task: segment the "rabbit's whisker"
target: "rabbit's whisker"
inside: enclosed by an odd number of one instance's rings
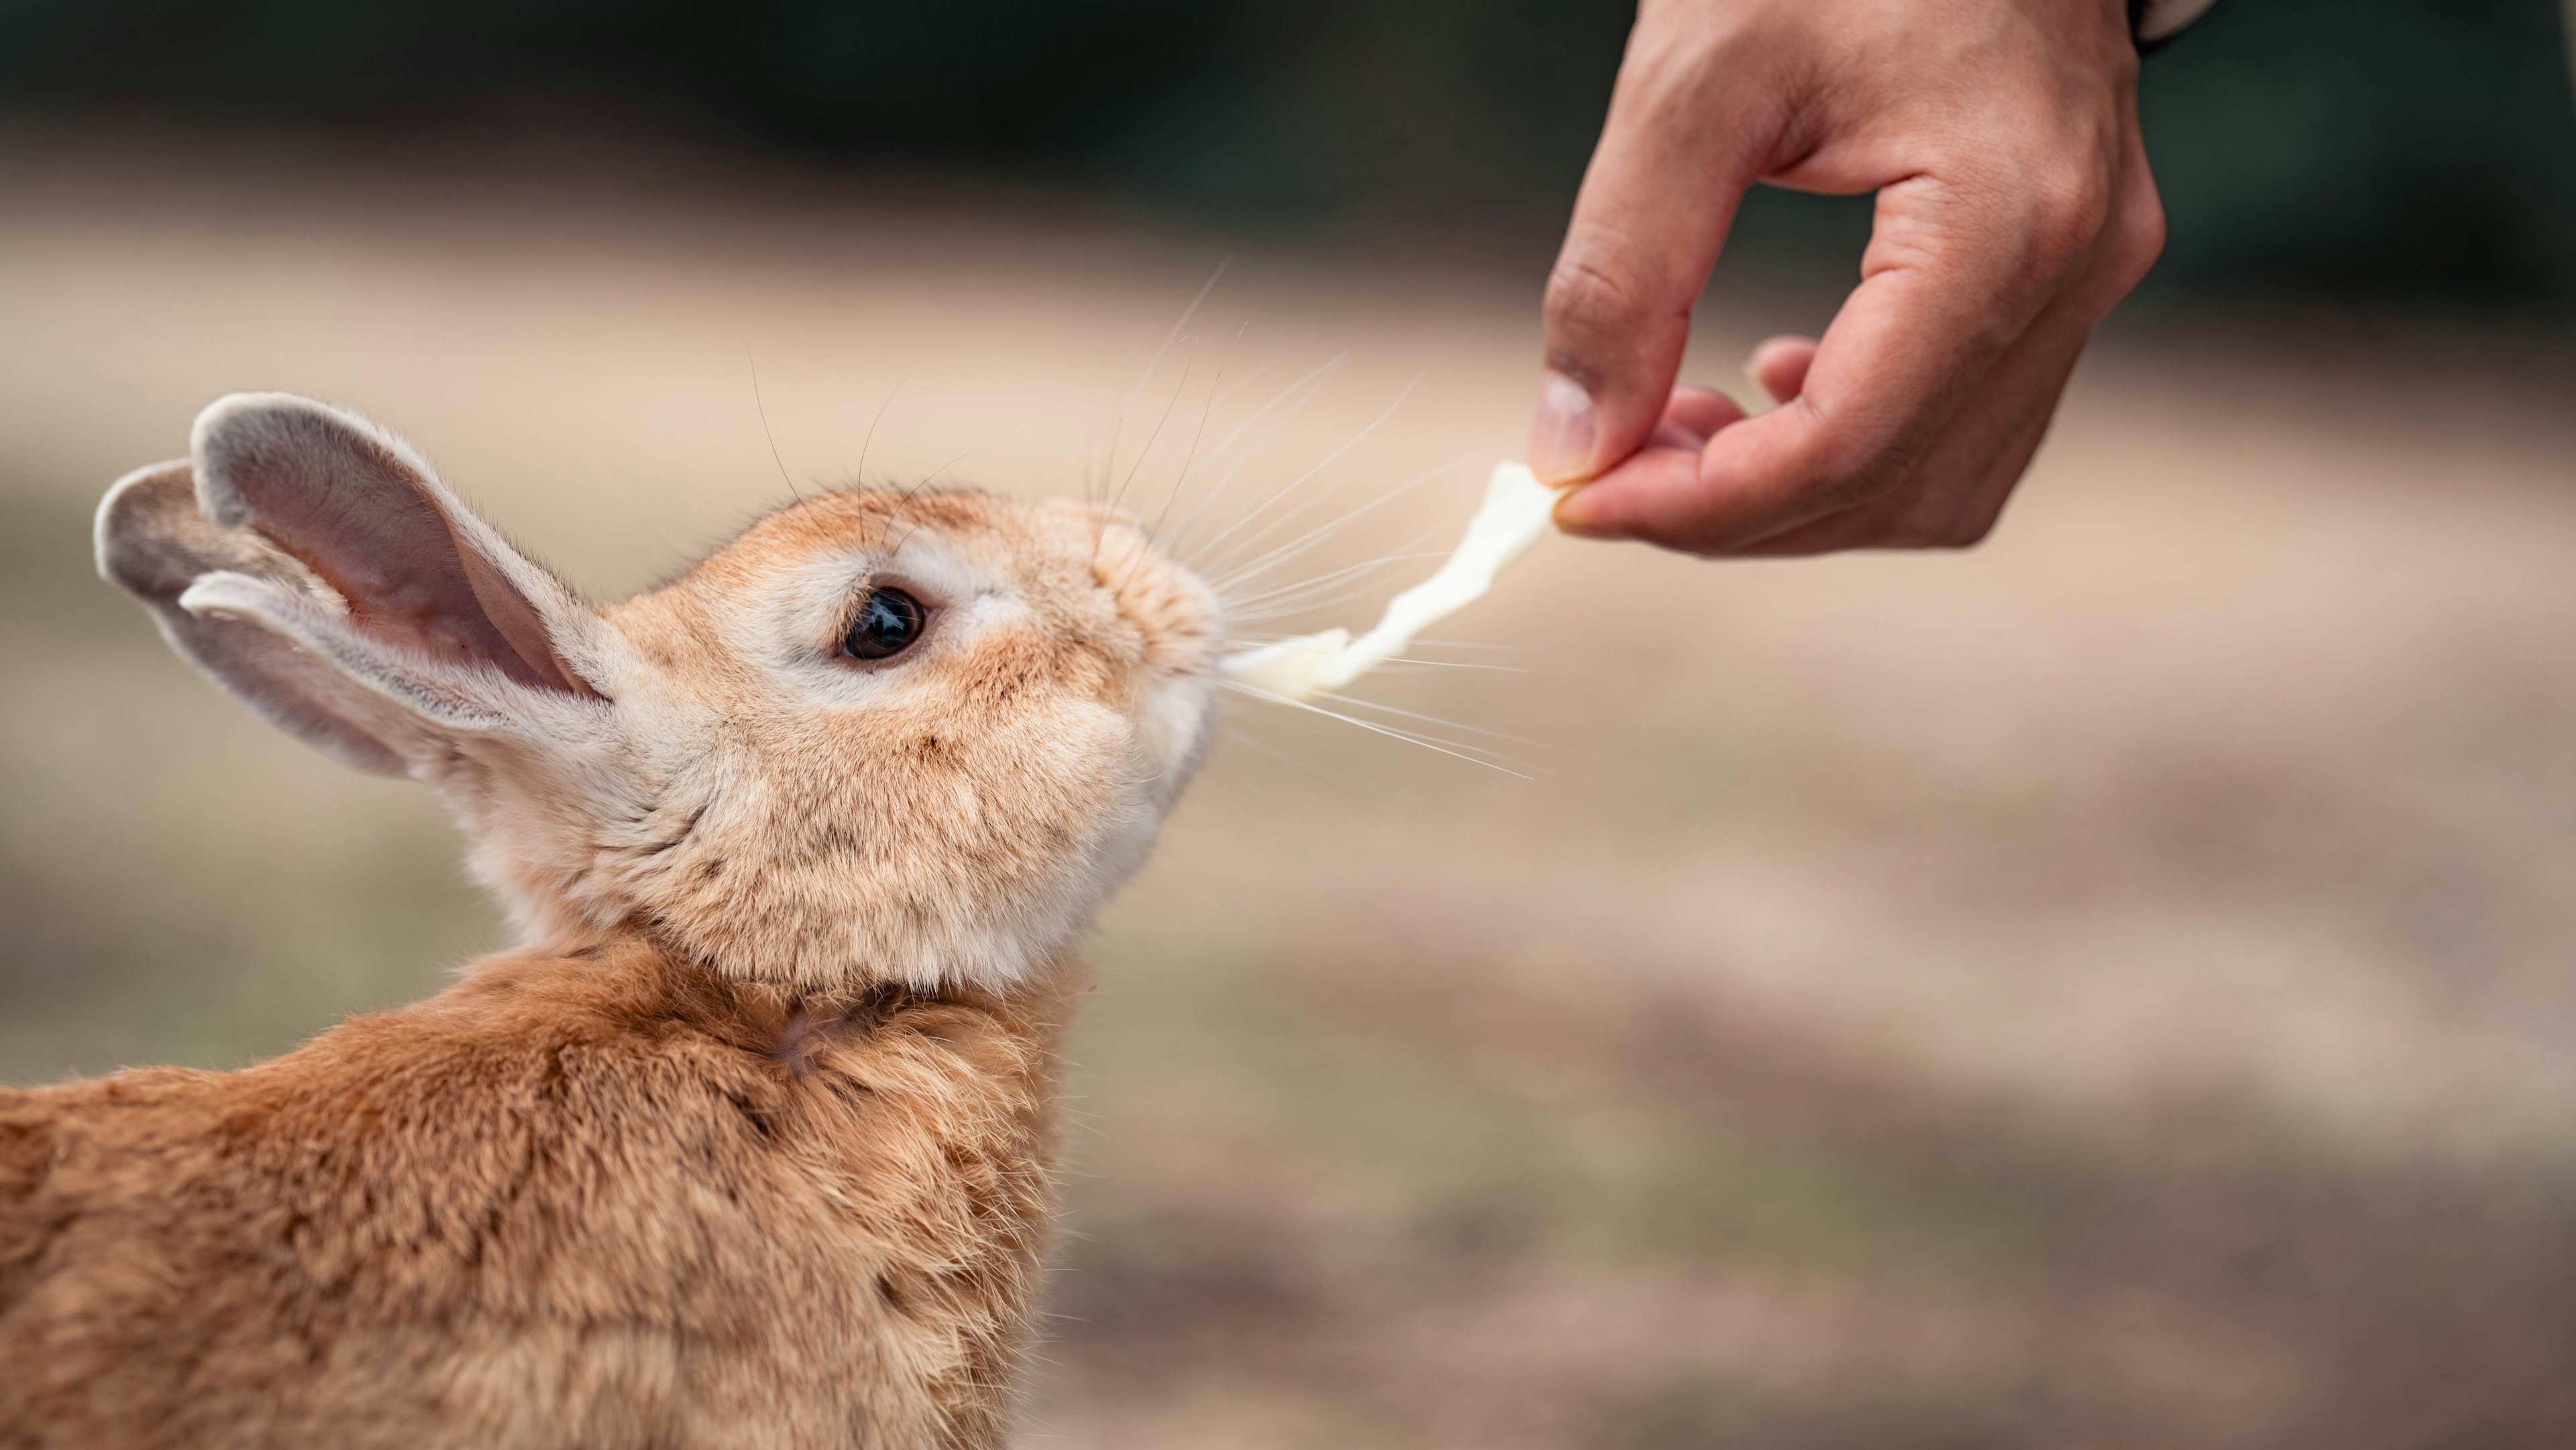
[[[1395,563],[1441,557],[1437,554],[1419,551],[1416,540],[1405,545],[1407,551],[1339,568],[1295,584],[1277,586],[1237,598],[1220,593],[1219,597],[1226,605],[1228,618],[1250,618],[1250,611],[1277,608],[1284,599],[1304,592],[1337,585],[1346,580]]]
[[[905,373],[881,402],[871,419],[869,427],[864,436],[855,481],[860,486],[866,486],[865,466],[875,433],[893,402],[913,378],[916,370]]]
[[[1140,550],[1114,588],[1112,594],[1123,594],[1139,570],[1145,566],[1151,546],[1186,484],[1204,434],[1209,414],[1214,406],[1214,390],[1217,382],[1222,380],[1224,363],[1220,362],[1209,386],[1210,394],[1203,402],[1200,415],[1192,434],[1179,470],[1153,523],[1144,530],[1148,550]],[[1173,400],[1175,405],[1188,386],[1188,371],[1185,367],[1180,387],[1175,392]],[[1141,468],[1146,454],[1140,454],[1135,467]],[[1165,411],[1167,417],[1172,405],[1168,403]],[[1095,554],[1099,536],[1095,533]]]
[[[1318,475],[1371,435],[1401,407],[1420,380],[1419,374],[1380,415],[1313,466],[1258,503],[1209,540],[1206,547],[1213,548],[1292,494],[1305,483]],[[1225,560],[1221,557],[1212,564],[1220,568]]]
[[[805,501],[785,466],[766,412],[758,377],[756,358],[747,342],[745,352],[757,414],[779,475],[788,488],[796,505],[801,506]]]
[[[1418,673],[1426,670],[1455,669],[1523,673],[1530,673],[1529,667],[1400,656],[1389,656],[1381,665],[1411,666],[1415,669],[1394,671],[1387,673]],[[1228,637],[1231,642],[1239,644],[1256,644],[1273,643],[1304,637],[1297,634],[1229,631]],[[1378,672],[1377,667],[1372,667],[1372,673]]]
[[[1244,429],[1259,418],[1269,405],[1237,426],[1202,460],[1197,455],[1198,436],[1194,435],[1192,450],[1176,477],[1151,536],[1159,539],[1162,526],[1170,511],[1187,495],[1193,474],[1202,466],[1213,467]],[[1286,360],[1288,354],[1278,354],[1260,365],[1231,385],[1219,387],[1225,371],[1222,364],[1211,383],[1209,395],[1203,404],[1198,434],[1203,435],[1208,419],[1236,393]],[[1238,328],[1231,344],[1239,345],[1249,326],[1248,322]],[[1195,518],[1201,505],[1193,505],[1191,512],[1184,516],[1184,534],[1188,520]]]
[[[1447,742],[1364,719],[1283,695],[1235,680],[1227,680],[1224,687],[1257,699],[1285,705],[1353,725],[1364,730],[1410,743],[1518,778],[1531,779],[1529,775],[1483,757],[1495,753],[1463,742]]]
[[[1245,624],[1271,623],[1291,619],[1303,619],[1339,608],[1345,604],[1377,592],[1379,584],[1366,581],[1290,598],[1228,614],[1228,619]]]
[[[1383,714],[1483,737],[1536,748],[1542,746],[1542,742],[1407,710],[1343,693],[1320,691],[1313,697],[1331,700],[1350,708],[1370,710]]]
[[[978,444],[963,451],[927,475],[916,485],[916,489],[925,489],[940,476],[980,450],[982,445]]]
[[[1190,511],[1166,551],[1175,557],[1182,557],[1181,549],[1209,509],[1228,492],[1236,476],[1300,413],[1347,358],[1347,353],[1336,355],[1290,384],[1233,429],[1211,455],[1209,466],[1224,457],[1241,435],[1262,422],[1273,410],[1293,398],[1294,404],[1251,443]]]
[[[1399,562],[1446,556],[1425,551],[1424,547],[1435,534],[1427,529],[1402,543],[1397,552],[1362,565],[1334,570],[1298,583],[1270,585],[1238,598],[1234,592],[1269,569],[1291,561],[1295,556],[1226,576],[1221,585],[1212,586],[1231,608],[1240,605],[1246,619],[1263,610],[1279,611],[1283,601],[1321,585],[1337,584],[1344,575]]]
[[[1145,530],[1149,544],[1157,539],[1172,510],[1186,490],[1191,473],[1197,461],[1199,448],[1218,397],[1217,388],[1223,380],[1226,362],[1220,361],[1210,381],[1208,395],[1203,401],[1201,411],[1180,467],[1152,524]],[[1232,342],[1240,344],[1240,328]]]
[[[1292,560],[1345,525],[1466,461],[1467,454],[1458,456],[1436,466],[1340,514],[1282,544],[1272,544],[1259,553],[1244,556],[1283,529],[1308,517],[1318,510],[1345,497],[1365,480],[1347,480],[1309,497],[1239,543],[1225,558],[1211,563],[1207,572],[1233,586]]]
[[[1194,335],[1184,339],[1192,354],[1185,362],[1179,383],[1161,411],[1154,426],[1108,502],[1108,506],[1112,511],[1117,508],[1135,477],[1150,456],[1180,398],[1185,394],[1194,365],[1198,338]]]
[[[1528,646],[1489,642],[1436,639],[1417,637],[1410,642],[1412,646],[1466,650],[1495,651],[1517,653],[1530,652]]]
[[[1234,383],[1213,394],[1211,401],[1214,406],[1221,407],[1237,393],[1287,360],[1289,355],[1282,352],[1244,375]],[[1237,332],[1237,341],[1248,328],[1247,324]]]
[[[1400,657],[1391,657],[1372,667],[1372,673],[1398,674],[1418,674],[1439,670],[1473,670],[1530,674],[1528,667]]]
[[[1361,782],[1336,773],[1313,761],[1280,749],[1241,729],[1229,725],[1221,728],[1223,735],[1228,739],[1290,767],[1341,787],[1356,790],[1366,789]]]
[[[1237,586],[1249,579],[1298,557],[1340,529],[1459,465],[1465,459],[1463,455],[1436,466],[1266,553],[1218,574],[1220,590]]]
[[[1119,436],[1124,421],[1125,405],[1106,408],[1103,423],[1095,423],[1083,464],[1084,500],[1095,507],[1105,501],[1109,479],[1114,475]],[[1144,336],[1140,334],[1132,339],[1110,376],[1109,389],[1113,394],[1128,374],[1128,369],[1143,346]]]
[[[1343,504],[1354,491],[1367,487],[1368,479],[1352,478],[1335,483],[1290,508],[1247,537],[1209,568],[1212,575],[1233,580],[1252,577],[1255,565],[1273,564],[1274,537],[1283,529],[1301,524],[1320,510]],[[1346,521],[1355,514],[1334,514],[1335,523]],[[1301,535],[1294,543],[1311,536]]]
[[[1152,357],[1136,378],[1118,409],[1117,418],[1123,420],[1160,366],[1174,341],[1179,338],[1198,309],[1230,267],[1233,259],[1230,255],[1223,258],[1168,331]],[[1116,467],[1116,432],[1112,432],[1111,453],[1106,461],[1113,475]],[[1148,439],[1147,452],[1152,447]]]

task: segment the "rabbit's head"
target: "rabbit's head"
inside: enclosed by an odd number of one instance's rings
[[[670,583],[608,608],[589,606],[458,503],[409,448],[360,419],[293,397],[244,394],[219,401],[198,418],[190,459],[138,471],[109,492],[97,526],[101,572],[151,605],[173,647],[271,721],[363,769],[424,779],[443,793],[472,838],[475,870],[505,898],[530,939],[567,943],[629,928],[729,975],[820,989],[876,983],[1005,986],[1066,944],[1142,858],[1211,735],[1218,619],[1211,593],[1126,523],[1075,503],[1030,504],[970,491],[848,490],[788,505]]]

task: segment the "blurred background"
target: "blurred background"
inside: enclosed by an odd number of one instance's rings
[[[1023,1443],[1111,1447],[2557,1446],[2576,1442],[2576,329],[2576,113],[2551,0],[2230,0],[2144,70],[2142,107],[2174,240],[2154,278],[2106,327],[2005,526],[1973,554],[1721,565],[1558,541],[1447,627],[1430,664],[1372,682],[1373,721],[1491,752],[1494,769],[1330,720],[1249,706],[1093,946],[1103,982],[1075,1042],[1072,1208]],[[1381,499],[1274,583],[1448,544],[1492,459],[1518,454],[1535,374],[1538,289],[1606,99],[1628,13],[1594,0],[958,0],[945,6],[684,0],[0,0],[0,1080],[33,1083],[140,1062],[247,1063],[353,1012],[406,1002],[505,937],[424,792],[339,772],[200,684],[88,565],[88,511],[114,475],[181,452],[195,410],[227,390],[288,388],[356,407],[411,437],[500,524],[599,595],[639,588],[807,483],[944,477],[1041,494],[1114,477],[1150,512],[1227,437],[1235,508],[1299,484],[1300,529]],[[1858,260],[1868,202],[1761,194],[1704,301],[1688,376],[1724,387],[1765,331],[1821,326]],[[1266,629],[1360,620],[1429,564],[1397,560]]]

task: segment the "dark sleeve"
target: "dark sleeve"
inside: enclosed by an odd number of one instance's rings
[[[2128,8],[2132,34],[2142,50],[2150,49],[2172,38],[2196,20],[2210,7],[2214,0],[2129,0]]]

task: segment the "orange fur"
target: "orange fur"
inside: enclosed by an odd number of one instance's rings
[[[286,1056],[231,1074],[161,1068],[0,1095],[0,1446],[992,1446],[1002,1440],[1050,1213],[1057,1038],[1084,986],[1070,941],[1139,855],[1204,748],[1215,621],[1205,590],[1114,519],[966,493],[846,492],[782,511],[674,582],[607,611],[580,605],[467,517],[397,442],[296,400],[230,400],[202,419],[197,457],[120,483],[101,515],[102,567],[157,608],[175,645],[275,720],[365,767],[403,769],[446,794],[526,939],[414,1008],[348,1021]],[[246,447],[227,428],[326,477],[357,441],[400,505],[297,527],[348,529],[320,547],[232,502],[222,472]],[[833,656],[840,600],[896,577],[946,602],[900,674]],[[515,590],[494,620],[403,619],[412,637],[506,655],[510,673],[388,647],[369,622],[427,593],[452,611]],[[444,513],[471,572],[452,567],[402,528]]]
[[[145,1446],[983,1445],[998,1442],[1047,1218],[1055,1039],[1080,973],[1070,966],[1006,997],[919,998],[900,988],[829,998],[730,983],[629,940],[574,954],[496,957],[448,992],[407,1010],[349,1021],[291,1054],[237,1073],[143,1070],[0,1098],[0,1444]]]

